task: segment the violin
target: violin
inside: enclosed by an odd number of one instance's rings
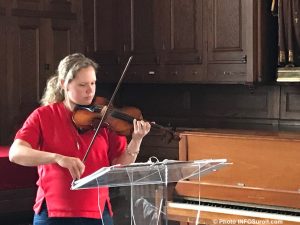
[[[127,137],[131,135],[133,131],[133,119],[143,120],[142,111],[135,107],[126,106],[119,109],[113,107],[105,108],[107,102],[104,98],[100,97],[96,97],[94,105],[88,106],[76,106],[73,112],[72,119],[75,125],[80,131],[84,131],[94,129],[98,126],[100,121],[103,120],[102,126],[105,126],[119,134]],[[162,130],[168,139],[168,143],[172,140],[180,140],[179,135],[173,130],[160,125],[150,121],[151,127]],[[103,113],[103,109],[107,112]],[[105,119],[102,115],[105,114]]]
[[[120,134],[126,135],[133,132],[133,119],[137,119],[139,120],[143,119],[141,112],[137,109],[132,107],[119,110],[114,109],[112,103],[117,92],[128,68],[132,60],[133,56],[130,56],[119,80],[110,100],[107,105],[95,105],[92,107],[79,106],[74,109],[72,118],[74,123],[79,129],[94,128],[96,127],[95,133],[82,160],[84,163],[90,151],[100,127],[105,124],[111,129],[115,131]],[[165,131],[169,138],[168,143],[173,139],[180,141],[179,135],[172,130],[164,127],[155,123],[151,122],[151,126]]]

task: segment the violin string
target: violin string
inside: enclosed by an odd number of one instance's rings
[[[128,122],[131,122],[132,124],[134,117],[131,116],[126,114],[119,111],[113,111],[111,115],[112,116],[116,118],[124,120]]]
[[[131,124],[134,118],[135,120],[135,118],[120,111],[113,111],[113,113],[111,115],[116,118],[124,120],[128,122],[131,122]],[[155,123],[151,123],[151,127],[152,125],[153,127],[167,131],[171,133],[173,133],[173,131],[167,128]]]
[[[107,114],[114,115],[118,115],[118,118],[123,119],[123,118],[127,120],[129,121],[127,122],[130,122],[135,118],[127,114],[122,112],[122,111],[115,109],[112,107],[111,107],[107,109]],[[98,109],[100,113],[101,111],[104,107],[104,106],[97,105],[97,111]]]

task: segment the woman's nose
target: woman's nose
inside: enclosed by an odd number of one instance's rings
[[[87,89],[87,93],[92,93],[94,89],[93,85],[89,85]]]

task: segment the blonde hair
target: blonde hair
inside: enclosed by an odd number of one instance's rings
[[[65,85],[71,82],[75,77],[77,73],[80,69],[85,68],[92,66],[96,71],[98,67],[97,63],[80,53],[75,53],[65,57],[65,58],[60,61],[56,74],[48,79],[46,87],[42,98],[40,101],[41,105],[46,105],[57,102],[61,102],[65,100],[65,95],[63,87],[61,86],[61,82],[63,79]]]

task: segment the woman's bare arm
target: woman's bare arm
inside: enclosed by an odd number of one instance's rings
[[[28,142],[18,139],[16,139],[13,143],[10,149],[9,154],[9,160],[17,164],[25,166],[36,166],[46,164],[56,163],[60,166],[64,168],[68,169],[73,179],[79,179],[83,172],[85,167],[81,160],[77,158],[73,157],[64,156],[56,153],[47,152],[34,149],[31,146]]]

